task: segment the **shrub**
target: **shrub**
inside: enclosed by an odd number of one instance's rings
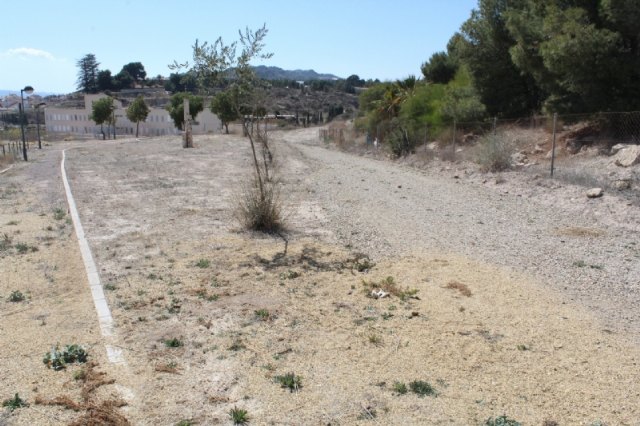
[[[12,292],[8,299],[11,302],[17,303],[25,300],[27,298],[26,297],[21,291],[17,290],[16,290]]]
[[[402,395],[406,394],[408,391],[408,389],[405,383],[401,382],[395,382],[393,385],[393,389],[397,394]]]
[[[12,399],[8,399],[3,401],[2,405],[3,407],[7,407],[10,411],[14,411],[15,409],[28,406],[27,402],[21,398],[20,398],[18,393],[16,393]]]
[[[75,344],[65,346],[64,350],[60,352],[59,345],[54,346],[51,351],[44,355],[43,362],[47,367],[57,371],[65,369],[67,364],[74,363],[83,363],[87,362],[88,354],[82,346]]]
[[[288,388],[291,392],[296,391],[302,387],[302,378],[291,372],[284,375],[275,376],[274,380],[278,383],[284,388]]]
[[[229,415],[233,423],[234,424],[239,425],[243,425],[249,422],[249,418],[247,410],[242,409],[235,407],[229,411]]]
[[[263,182],[263,189],[261,192],[257,179],[254,179],[252,184],[244,188],[236,203],[236,217],[243,227],[247,229],[269,233],[276,233],[282,230],[284,226],[282,212],[281,203],[278,190],[275,182],[271,181]]]
[[[411,391],[421,397],[427,396],[429,395],[436,396],[437,394],[436,390],[427,382],[419,380],[421,381],[414,381],[408,384]]]
[[[513,153],[513,148],[503,135],[488,135],[483,138],[478,145],[477,156],[477,161],[480,166],[482,171],[487,172],[497,172],[509,169],[511,166],[511,156]]]
[[[494,418],[490,418],[485,422],[485,426],[521,426],[521,423],[518,422],[512,419],[510,419],[505,415],[502,416]]]
[[[171,348],[175,348],[183,346],[183,342],[177,338],[173,338],[164,340],[165,347]]]

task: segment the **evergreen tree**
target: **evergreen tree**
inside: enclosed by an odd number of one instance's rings
[[[76,84],[76,88],[80,91],[86,93],[96,93],[98,90],[98,67],[99,65],[94,54],[87,54],[79,60],[78,60],[76,64],[79,69],[78,74],[78,78]]]

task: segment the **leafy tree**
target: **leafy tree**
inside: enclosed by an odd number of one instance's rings
[[[212,100],[210,106],[211,111],[218,116],[225,128],[226,135],[229,133],[228,126],[229,123],[240,118],[239,111],[235,107],[235,103],[232,97],[233,96],[231,92],[225,91],[217,94]]]
[[[97,85],[98,91],[102,92],[107,91],[114,90],[114,84],[112,75],[110,70],[102,70],[98,72],[97,77]]]
[[[94,54],[87,54],[75,63],[79,69],[76,85],[77,89],[85,93],[96,93],[98,90],[98,68],[99,64]]]
[[[436,52],[430,57],[429,61],[422,65],[421,70],[426,80],[432,83],[446,84],[454,78],[457,69],[457,65],[453,59],[445,52]]]
[[[138,96],[129,106],[126,111],[126,115],[128,119],[132,122],[136,122],[136,139],[139,134],[139,121],[145,121],[150,111],[142,96]]]
[[[135,82],[141,82],[145,80],[147,75],[144,67],[141,62],[132,62],[123,66],[122,72],[127,72]]]
[[[195,93],[198,84],[194,74],[190,72],[185,73],[171,73],[168,80],[165,84],[165,89],[170,92],[174,93],[181,92],[188,92]]]
[[[183,130],[184,122],[184,98],[189,98],[189,113],[194,121],[196,117],[203,109],[203,97],[192,95],[188,93],[181,92],[173,95],[170,99],[170,101],[166,108],[175,125],[178,129]]]
[[[112,124],[114,119],[113,115],[115,108],[112,97],[105,97],[99,99],[92,104],[92,110],[91,119],[97,124],[101,125],[101,132],[103,136],[104,141],[106,137],[103,127],[104,124]]]
[[[119,90],[133,88],[133,86],[135,81],[131,75],[127,71],[123,69],[114,77],[115,84],[114,85],[118,91]]]

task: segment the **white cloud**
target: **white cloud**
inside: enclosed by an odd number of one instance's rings
[[[24,58],[29,57],[43,58],[49,60],[55,60],[54,56],[50,53],[46,51],[38,49],[25,47],[19,47],[21,48],[10,49],[5,52],[6,56],[16,57],[20,57]]]

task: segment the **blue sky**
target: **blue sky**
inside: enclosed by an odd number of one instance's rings
[[[169,74],[168,64],[176,60],[180,62],[191,58],[191,48],[196,38],[202,41],[213,41],[221,35],[226,42],[236,41],[238,29],[247,27],[255,29],[266,23],[269,33],[266,39],[267,50],[274,53],[273,58],[260,64],[277,66],[286,69],[313,69],[318,72],[334,74],[344,78],[354,73],[365,79],[393,80],[413,74],[420,75],[420,66],[434,52],[444,50],[449,39],[477,5],[477,0],[376,0],[270,1],[118,0],[97,1],[93,0],[31,0],[4,2],[2,9],[3,18],[0,27],[0,89],[17,90],[31,84],[37,91],[65,93],[74,91],[77,74],[76,61],[89,52],[95,54],[103,69],[110,69],[114,75],[128,62],[142,62],[149,76]]]

